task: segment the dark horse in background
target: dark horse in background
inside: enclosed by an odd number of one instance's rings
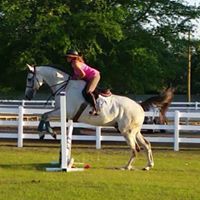
[[[150,111],[159,112],[159,117],[154,117],[156,118],[150,117],[145,117],[145,119],[144,123],[149,124],[168,124],[167,120],[166,115],[165,115],[172,101],[174,96],[175,88],[171,87],[168,87],[162,91],[159,95],[151,97],[144,101],[140,103],[140,104],[144,110],[145,111]]]

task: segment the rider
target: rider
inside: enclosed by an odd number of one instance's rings
[[[84,97],[86,98],[93,107],[93,111],[92,111],[89,113],[93,115],[97,114],[97,109],[95,97],[93,93],[98,84],[100,80],[100,72],[97,70],[87,65],[84,61],[82,57],[77,51],[73,50],[69,50],[66,54],[67,63],[68,61],[71,65],[74,73],[72,79],[79,80],[85,80],[86,82],[86,87],[84,91],[83,92]]]

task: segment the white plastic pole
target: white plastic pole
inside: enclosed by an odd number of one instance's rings
[[[66,127],[66,99],[65,92],[61,92],[60,95],[60,108],[61,124],[61,169],[66,170],[67,170],[67,137],[66,132],[67,134]]]
[[[96,149],[101,149],[101,127],[97,126],[96,127]]]
[[[198,102],[195,102],[195,110],[198,110]]]
[[[70,162],[71,156],[71,150],[72,140],[73,126],[73,122],[74,121],[70,120],[68,122],[68,128],[67,143],[67,158],[68,164]]]
[[[24,108],[25,104],[25,100],[22,100],[21,104]]]
[[[179,151],[179,131],[180,117],[180,112],[176,110],[175,112],[174,125],[174,151]]]
[[[23,117],[24,111],[23,106],[19,106],[18,119],[18,139],[17,146],[19,147],[23,147]]]

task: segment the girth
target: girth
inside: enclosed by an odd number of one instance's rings
[[[89,104],[85,103],[82,103],[80,107],[79,108],[79,109],[76,114],[73,118],[73,121],[76,122],[77,122],[79,118],[87,106]]]

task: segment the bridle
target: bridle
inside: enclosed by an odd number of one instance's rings
[[[38,85],[40,86],[40,83],[37,77],[36,76],[35,70],[36,72],[35,67],[34,65],[34,71],[29,70],[28,72],[29,74],[33,74],[32,78],[29,79],[28,77],[28,82],[31,82],[31,85],[26,84],[26,87],[31,89],[34,90],[34,84],[36,79]]]
[[[50,86],[52,94],[51,92],[51,94],[47,99],[44,105],[46,106],[52,97],[56,96],[58,94],[62,91],[65,90],[65,89],[67,86],[71,78],[70,75],[67,80],[57,84]],[[61,87],[60,87],[54,92],[53,93],[52,87],[59,86],[57,85],[61,85]]]
[[[66,88],[68,84],[71,79],[70,75],[68,78],[68,79],[60,83],[54,85],[48,86],[50,87],[52,92],[51,96],[55,96],[65,89]],[[56,86],[59,86],[57,85],[61,85],[54,93],[52,89],[52,88]]]
[[[46,106],[49,101],[52,97],[57,95],[66,88],[68,84],[71,79],[71,76],[69,76],[67,80],[63,81],[60,83],[59,83],[49,86],[51,88],[51,92],[52,92],[50,96],[47,99],[45,105]],[[26,87],[31,89],[34,90],[34,84],[36,79],[38,85],[40,86],[40,82],[37,77],[36,74],[36,70],[34,65],[34,69],[33,71],[29,70],[28,73],[34,74],[33,75],[28,82],[31,82],[31,85],[26,84]],[[56,86],[59,86],[57,85],[61,85],[54,93],[52,88]]]

